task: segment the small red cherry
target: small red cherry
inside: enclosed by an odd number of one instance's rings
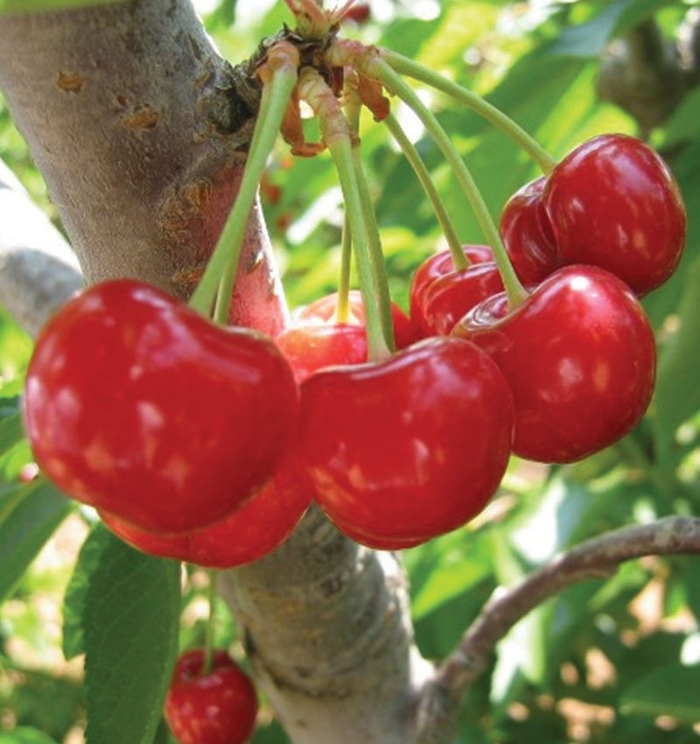
[[[547,179],[543,176],[526,184],[508,200],[501,214],[500,231],[503,241],[516,273],[523,284],[528,285],[538,284],[560,266],[553,231],[543,205],[543,194]]]
[[[208,672],[204,672],[205,654],[204,649],[195,649],[182,654],[175,665],[165,703],[164,714],[174,736],[180,744],[242,744],[250,739],[254,731],[258,707],[256,692],[251,680],[224,650],[214,650],[212,669]]]
[[[318,299],[311,303],[299,309],[295,314],[295,324],[304,325],[311,323],[337,323],[338,293],[335,292]],[[392,302],[390,306],[397,349],[405,348],[419,339],[417,329],[407,315],[396,303]],[[351,290],[348,297],[349,305],[349,316],[344,323],[365,327],[366,319],[363,299],[360,290]]]
[[[420,319],[422,315],[421,307],[426,288],[437,279],[455,271],[454,261],[449,250],[443,250],[430,256],[421,263],[412,278],[409,294],[409,316],[420,329]],[[469,264],[479,264],[493,261],[493,255],[490,247],[483,245],[464,245],[463,250]]]
[[[276,344],[287,360],[293,370],[296,381],[299,385],[312,374],[325,367],[343,364],[359,364],[367,361],[367,339],[365,326],[354,324],[308,324],[292,325],[283,330],[275,339]]]
[[[522,457],[543,462],[565,463],[580,459],[612,444],[630,431],[641,419],[651,399],[655,376],[655,341],[652,329],[642,307],[627,285],[611,273],[592,266],[573,266],[559,269],[537,286],[523,303],[509,313],[505,293],[491,297],[475,308],[456,325],[453,334],[470,340],[486,351],[501,369],[511,388],[515,404],[515,435],[513,451]]]
[[[556,166],[549,177],[543,195],[543,203],[552,227],[561,264],[593,264],[614,273],[629,285],[638,296],[646,294],[667,280],[679,262],[686,236],[686,211],[678,186],[667,165],[655,151],[640,140],[621,134],[608,134],[592,138],[575,149]]]

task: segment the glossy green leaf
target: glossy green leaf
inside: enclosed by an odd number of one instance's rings
[[[700,665],[688,666],[673,664],[656,669],[631,685],[624,693],[621,700],[621,708],[625,713],[640,714],[655,717],[663,715],[670,716],[684,723],[693,724],[700,722],[700,700],[697,693],[700,688]]]
[[[0,0],[0,14],[19,13],[31,13],[49,11],[58,11],[85,8],[100,5],[130,2],[134,0]]]
[[[85,676],[87,711],[87,740],[92,744],[152,744],[161,719],[162,709],[178,647],[180,604],[180,564],[174,561],[149,557],[131,548],[107,531],[102,525],[98,525],[87,540],[96,544],[86,549],[93,569],[85,579],[86,583],[82,596],[82,633],[86,657]]]
[[[0,524],[0,601],[4,600],[12,591],[24,572],[50,537],[72,509],[72,503],[49,482],[41,480],[26,485],[22,490],[14,495],[15,501],[9,509],[5,510],[4,518]]]

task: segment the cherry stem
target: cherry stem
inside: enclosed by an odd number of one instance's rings
[[[394,115],[391,113],[383,120],[391,134],[401,149],[412,168],[432,206],[447,242],[453,261],[456,270],[465,270],[470,263],[464,251],[453,224],[437,191],[428,170],[417,149],[410,140]]]
[[[553,157],[531,136],[512,119],[480,96],[413,60],[391,50],[382,48],[380,54],[395,72],[408,76],[448,95],[465,105],[504,133],[526,152],[537,164],[547,176],[557,164]]]
[[[384,337],[389,347],[392,352],[396,350],[391,312],[391,301],[388,278],[376,215],[360,154],[359,146],[354,146],[352,150],[352,162],[360,195],[362,210],[362,217],[367,230],[373,276],[375,280],[375,290],[379,306],[380,318]],[[347,84],[344,91],[346,104],[345,109],[348,123],[357,143],[359,143],[359,129],[362,104],[356,90],[351,84]]]
[[[385,337],[381,315],[383,311],[380,306],[382,294],[376,291],[375,271],[369,243],[368,226],[364,220],[363,202],[353,161],[353,140],[350,127],[334,94],[317,71],[309,66],[300,72],[298,90],[300,98],[308,103],[318,118],[322,138],[330,152],[337,170],[343,194],[354,245],[361,290],[365,309],[368,350],[368,359],[378,361],[390,356],[392,343]]]
[[[506,251],[497,228],[480,191],[466,165],[452,143],[449,137],[436,118],[410,86],[378,55],[373,55],[370,60],[369,73],[378,78],[387,89],[406,103],[418,116],[448,161],[475,215],[488,244],[491,246],[496,264],[505,288],[510,309],[520,304],[528,295],[515,272]]]
[[[208,317],[211,313],[218,296],[213,319],[222,324],[227,324],[239,259],[249,217],[257,195],[258,187],[277,136],[298,75],[299,55],[295,47],[287,42],[278,42],[269,49],[267,60],[259,72],[264,82],[259,111],[253,133],[246,163],[236,199],[205,271],[189,302],[190,306]]]
[[[347,212],[344,215],[341,242],[341,262],[338,289],[338,299],[336,308],[335,319],[337,323],[347,323],[349,319],[350,313],[349,292],[350,294],[350,280],[352,257],[352,233]]]
[[[207,595],[208,603],[208,614],[205,626],[205,644],[203,668],[203,675],[209,675],[213,669],[215,642],[215,606],[217,594],[216,585],[216,571],[210,568],[207,572],[209,580]]]

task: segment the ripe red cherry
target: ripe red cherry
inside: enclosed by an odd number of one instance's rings
[[[100,512],[103,522],[121,539],[147,554],[175,559],[209,568],[226,569],[250,563],[264,557],[282,544],[298,524],[310,503],[312,495],[311,484],[290,463],[279,468],[273,477],[262,489],[230,515],[218,523],[193,532],[173,535],[157,535],[138,528],[105,512]]]
[[[299,385],[312,374],[325,367],[343,364],[358,364],[367,361],[368,347],[365,327],[357,324],[308,324],[288,326],[275,339],[276,344],[287,360],[293,370],[296,381]]]
[[[418,329],[422,331],[422,305],[425,292],[428,286],[441,277],[455,271],[455,265],[449,250],[443,250],[428,257],[417,269],[412,279],[409,294],[409,316]],[[483,245],[464,245],[463,250],[470,264],[479,264],[493,261],[493,255],[490,247]],[[430,332],[426,335],[435,335]]]
[[[617,277],[597,267],[573,266],[558,270],[540,284],[519,307],[508,314],[505,294],[494,296],[475,308],[455,326],[454,334],[472,341],[486,351],[498,365],[509,382],[515,403],[515,429],[514,452],[522,457],[545,462],[571,462],[609,446],[631,430],[644,414],[652,395],[655,375],[655,344],[653,332],[640,304],[628,287]]]
[[[543,205],[543,194],[547,178],[542,176],[526,184],[513,195],[505,205],[500,217],[500,232],[505,246],[516,273],[521,281],[526,285],[536,285],[560,266],[553,231]]]
[[[487,355],[473,345],[451,337],[437,337],[417,343],[383,362],[322,370],[308,379],[301,387],[299,460],[313,480],[319,505],[338,528],[356,541],[381,550],[413,546],[460,526],[478,514],[496,491],[507,465],[512,440],[513,412],[510,392],[502,375]]]
[[[214,650],[212,670],[208,673],[204,672],[205,653],[203,649],[194,649],[180,656],[174,668],[164,707],[164,714],[173,734],[180,744],[243,744],[253,735],[258,708],[258,702],[252,681],[224,650]]]
[[[596,137],[584,143],[574,150],[556,166],[550,175],[543,196],[543,203],[552,225],[561,264],[592,264],[608,270],[620,277],[641,297],[667,280],[679,261],[685,240],[686,228],[686,213],[678,187],[669,169],[656,152],[642,142],[629,136],[610,134]]]
[[[41,332],[28,370],[24,402],[25,427],[37,461],[43,472],[66,494],[146,530],[156,532],[188,532],[223,519],[263,486],[281,459],[295,430],[299,393],[288,364],[270,339],[249,330],[225,328],[211,323],[185,305],[149,285],[129,280],[118,280],[91,287],[67,303]]]
[[[473,307],[491,295],[503,291],[503,284],[495,261],[479,263],[471,263],[467,269],[451,271],[437,278],[424,289],[421,300],[418,304],[414,321],[420,328],[424,337],[435,335],[448,335],[458,320],[462,317]]]
[[[295,324],[304,325],[311,323],[337,324],[338,293],[336,292],[325,296],[299,309],[295,314]],[[396,303],[392,302],[390,306],[397,349],[402,349],[414,343],[419,337],[418,332],[415,326],[406,314]],[[346,323],[350,325],[359,325],[365,328],[366,318],[363,299],[360,290],[350,290],[349,295],[349,316]]]

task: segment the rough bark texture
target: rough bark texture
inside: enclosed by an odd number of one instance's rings
[[[257,94],[217,55],[187,0],[139,0],[131,3],[70,12],[0,17],[0,86],[44,176],[86,278],[92,282],[118,276],[138,277],[184,298],[189,295],[216,240],[235,193]],[[409,744],[413,739],[411,719],[417,691],[428,669],[414,650],[405,579],[397,559],[365,550],[337,534],[319,513],[312,512],[286,546],[256,565],[229,574],[220,582],[247,635],[257,674],[295,744],[363,742]],[[258,208],[251,218],[233,305],[233,319],[272,333],[285,322],[285,311],[261,213]]]

